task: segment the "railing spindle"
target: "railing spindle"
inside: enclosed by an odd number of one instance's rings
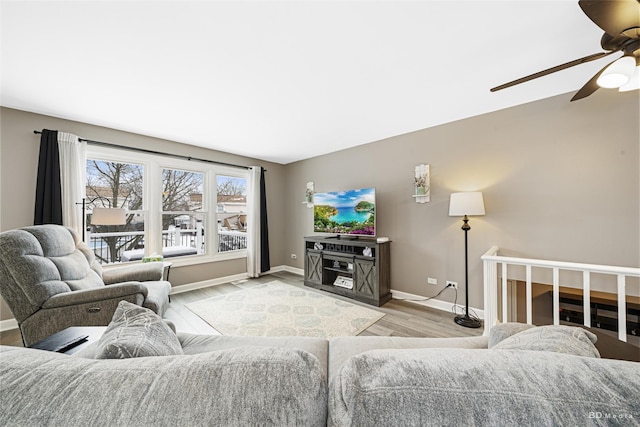
[[[590,328],[591,326],[590,298],[590,272],[586,270],[583,273],[583,314],[584,312],[583,321],[584,325]]]
[[[483,335],[488,336],[491,328],[498,323],[498,309],[497,304],[498,300],[497,295],[497,262],[495,261],[484,260],[484,328]],[[487,253],[497,254],[498,247],[494,247]]]
[[[526,312],[527,324],[532,324],[532,270],[531,265],[526,265]]]
[[[553,269],[553,311],[554,325],[559,325],[559,318],[560,320],[559,311],[559,270],[557,267]]]
[[[501,276],[502,288],[502,321],[503,323],[511,321],[508,318],[508,312],[507,307],[508,309],[507,281],[507,264],[502,262],[501,267],[501,272],[502,278]]]
[[[619,340],[626,342],[627,341],[626,318],[626,287],[625,276],[621,274],[617,274],[617,279],[618,303],[618,318]]]

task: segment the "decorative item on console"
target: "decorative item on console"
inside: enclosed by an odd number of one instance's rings
[[[415,167],[414,181],[415,193],[414,197],[417,203],[426,203],[430,201],[430,165],[426,164],[422,164]]]
[[[309,208],[313,207],[314,197],[314,183],[309,181],[306,185],[305,192],[305,199],[303,203],[306,203],[308,208]]]

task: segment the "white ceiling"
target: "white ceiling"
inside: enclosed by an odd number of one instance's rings
[[[444,1],[81,1],[1,1],[1,105],[286,164],[286,163],[577,90],[601,68],[620,55],[588,63],[492,94],[490,87],[599,51],[602,31],[583,14],[576,0]]]

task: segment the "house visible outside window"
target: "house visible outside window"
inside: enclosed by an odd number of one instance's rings
[[[162,237],[163,255],[181,256],[203,254],[205,253],[205,230],[206,212],[203,201],[205,174],[197,172],[172,169],[163,169],[162,174],[162,227],[163,233]]]
[[[248,222],[247,209],[247,179],[238,177],[219,175],[216,177],[217,191],[216,208],[218,227],[218,252],[224,252],[245,249],[247,248],[247,226]]]
[[[103,264],[122,262],[140,262],[144,256],[159,255],[179,265],[185,265],[227,259],[246,257],[247,239],[246,227],[249,221],[246,208],[248,171],[234,168],[143,153],[135,153],[135,162],[131,162],[132,155],[130,151],[90,145],[87,149],[86,194],[89,235],[88,242],[98,261]],[[123,225],[98,225],[90,223],[93,207],[116,207],[126,209],[127,224]]]

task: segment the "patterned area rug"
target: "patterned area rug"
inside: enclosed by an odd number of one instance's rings
[[[277,280],[269,283],[187,304],[187,307],[223,335],[250,336],[304,336],[326,338],[341,336],[355,336],[383,317],[383,313],[324,295],[318,292],[285,284]]]

